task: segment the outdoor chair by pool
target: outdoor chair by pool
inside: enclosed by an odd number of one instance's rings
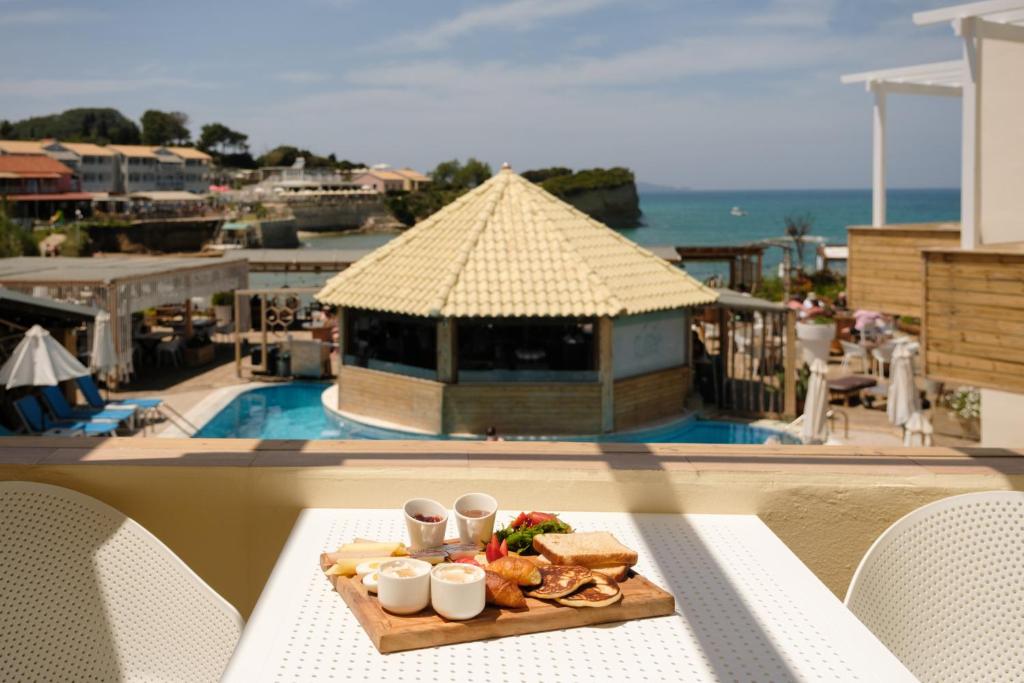
[[[871,361],[867,349],[859,344],[843,340],[839,340],[843,353],[841,368],[844,373],[850,372],[851,361],[857,360],[860,366],[860,372],[866,372],[870,373],[871,365]]]
[[[159,411],[163,404],[163,400],[156,398],[131,398],[116,402],[110,402],[104,401],[92,376],[86,375],[75,380],[87,403],[94,409],[114,409],[134,406],[140,410],[147,422],[152,422],[155,416],[159,415]]]
[[[872,349],[871,353],[878,377],[884,377],[886,366],[891,362],[894,351],[896,347],[896,342],[890,341]]]
[[[0,483],[0,570],[0,604],[11,607],[9,618],[0,619],[0,680],[58,680],[219,681],[239,638],[243,624],[240,614],[201,579],[164,544],[135,521],[102,502],[69,489],[43,484],[13,481]]]
[[[135,407],[95,409],[97,408],[72,407],[67,401],[61,389],[56,386],[39,387],[41,396],[55,419],[66,421],[73,421],[78,419],[96,421],[122,423],[129,428],[134,428],[134,418],[136,411]]]
[[[33,396],[26,396],[14,402],[15,409],[28,431],[37,434],[43,434],[50,431],[52,435],[76,435],[82,433],[87,436],[113,435],[117,428],[117,423],[108,421],[66,420],[52,420],[44,411],[38,400]]]
[[[896,522],[879,537],[864,556],[852,580],[844,603],[923,683],[941,682],[1018,680],[1024,668],[1024,620],[1020,614],[1024,594],[1024,492],[991,491],[950,497],[921,507]]]

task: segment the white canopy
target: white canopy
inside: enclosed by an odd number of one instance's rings
[[[101,311],[96,316],[94,326],[89,368],[105,377],[117,369],[118,361],[114,346],[109,312]]]
[[[915,386],[912,359],[912,353],[906,344],[898,344],[892,355],[890,369],[890,383],[887,396],[887,412],[890,423],[897,426],[902,426],[906,424],[913,414],[920,410],[919,397]]]
[[[48,331],[36,324],[27,331],[9,359],[0,370],[0,382],[7,390],[21,386],[54,386],[63,381],[88,375],[89,371],[66,349],[51,336]]]
[[[827,383],[827,364],[819,358],[815,358],[809,367],[811,372],[808,384],[801,430],[801,438],[804,443],[823,443],[828,440],[829,432],[827,421],[827,413],[829,401],[829,393]]]

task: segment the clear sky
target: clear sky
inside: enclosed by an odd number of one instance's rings
[[[146,108],[185,111],[195,134],[203,123],[218,121],[249,134],[254,154],[284,143],[367,163],[383,162],[428,170],[441,160],[474,155],[496,165],[506,160],[519,170],[544,166],[630,166],[642,181],[703,189],[868,187],[870,183],[870,97],[861,86],[840,86],[841,73],[958,58],[961,45],[947,26],[915,28],[910,17],[913,11],[950,3],[919,0],[457,0],[117,1],[0,0],[0,118],[16,119],[81,106],[113,106],[136,120]],[[903,96],[890,98],[890,184],[895,187],[957,187],[959,179],[959,99]]]

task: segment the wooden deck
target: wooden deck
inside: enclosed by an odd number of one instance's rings
[[[923,316],[924,284],[922,250],[931,247],[958,248],[960,243],[960,224],[950,223],[890,225],[878,228],[858,226],[848,227],[849,257],[847,267],[847,295],[852,308],[874,310],[890,314],[918,317]]]

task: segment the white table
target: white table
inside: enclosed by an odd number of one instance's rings
[[[608,530],[639,553],[638,571],[676,595],[677,615],[659,618],[382,655],[378,653],[339,595],[334,593],[319,567],[319,554],[357,537],[396,541],[406,537],[400,510],[303,510],[248,623],[226,674],[225,681],[451,681],[590,680],[787,681],[912,681],[916,679],[755,515],[668,515],[564,512],[562,516],[578,530]],[[515,513],[499,513],[499,523]],[[451,521],[448,534],[457,534]]]

